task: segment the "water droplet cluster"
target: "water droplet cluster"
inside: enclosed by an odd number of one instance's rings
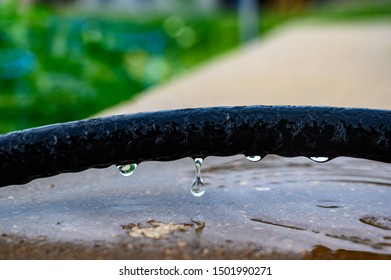
[[[203,158],[194,158],[194,162],[196,170],[195,177],[191,185],[191,192],[195,197],[199,197],[203,195],[206,190],[205,185],[203,179],[201,175],[201,169],[203,162]],[[119,172],[124,176],[128,176],[132,175],[135,171],[137,167],[137,163],[128,163],[130,164],[117,165]],[[327,157],[318,157],[308,157],[314,161],[320,163],[326,162],[331,159]],[[252,155],[250,156],[246,156],[247,159],[253,162],[257,162],[264,158],[259,155]]]

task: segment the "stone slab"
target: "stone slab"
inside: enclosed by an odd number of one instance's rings
[[[114,166],[104,169],[93,169],[74,174],[62,174],[52,178],[39,179],[22,186],[10,186],[0,190],[0,227],[2,250],[0,257],[34,257],[25,253],[20,255],[8,251],[16,241],[37,246],[61,245],[68,254],[54,254],[54,258],[77,258],[88,252],[89,247],[101,249],[85,256],[89,258],[229,258],[302,258],[309,257],[318,252],[318,257],[337,256],[342,249],[348,259],[362,255],[371,258],[391,258],[391,211],[388,207],[391,201],[391,165],[358,159],[338,158],[326,163],[317,163],[305,158],[282,158],[275,156],[267,156],[260,162],[250,162],[242,156],[226,158],[207,158],[204,162],[202,172],[208,190],[202,197],[194,197],[189,191],[195,173],[193,161],[189,159],[163,163],[153,162],[142,163],[131,177],[122,177]],[[50,256],[42,253],[35,256],[46,258]],[[75,250],[81,251],[75,256]]]

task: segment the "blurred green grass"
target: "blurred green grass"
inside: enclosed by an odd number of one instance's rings
[[[85,118],[124,100],[128,100],[147,88],[164,82],[187,71],[197,65],[215,56],[239,46],[240,40],[237,16],[234,11],[223,11],[207,15],[188,14],[150,17],[146,18],[93,14],[87,15],[73,11],[59,10],[39,5],[25,6],[14,0],[0,2],[0,133],[52,123],[74,120]],[[331,8],[316,7],[293,12],[268,10],[262,11],[259,29],[262,36],[277,26],[296,19],[309,18],[339,20],[353,20],[371,18],[375,16],[389,16],[391,12],[391,4],[383,5],[366,5]]]
[[[121,17],[117,19],[103,16],[78,16],[41,6],[21,7],[15,0],[0,4],[0,133],[24,128],[85,118],[103,109],[128,99],[146,88],[163,82],[186,71],[199,63],[239,44],[236,28],[236,19],[233,13],[221,14],[216,17],[192,17],[187,19],[177,16],[153,18],[141,23],[134,19]]]

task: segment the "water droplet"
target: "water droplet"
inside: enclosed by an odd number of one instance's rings
[[[251,156],[246,156],[247,159],[253,162],[257,162],[261,160],[262,158],[261,156],[257,155],[253,155]]]
[[[128,176],[132,175],[135,171],[137,167],[137,164],[135,163],[132,164],[118,165],[117,166],[117,167],[120,173],[124,176]]]
[[[310,159],[316,162],[321,163],[326,162],[330,159],[327,157],[310,157]]]
[[[198,213],[193,217],[192,216],[191,221],[197,225],[196,230],[197,231],[202,231],[202,230],[205,226],[205,220],[203,216]]]
[[[203,161],[203,159],[201,158],[195,158],[194,161],[196,169],[196,174],[191,186],[191,192],[194,196],[198,197],[202,196],[205,192],[206,189],[205,188],[203,180],[201,176],[201,168]]]

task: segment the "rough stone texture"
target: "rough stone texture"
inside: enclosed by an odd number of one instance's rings
[[[193,162],[189,158],[171,162],[150,162],[141,164],[131,177],[121,177],[114,166],[104,169],[93,169],[73,174],[64,174],[34,181],[22,186],[10,186],[0,189],[0,258],[22,258],[157,259],[276,258],[347,259],[352,258],[391,259],[391,232],[388,228],[391,215],[390,165],[366,160],[341,158],[320,164],[305,158],[282,158],[268,155],[258,163],[249,162],[241,156],[225,158],[206,158],[202,170],[208,191],[200,198],[193,197],[189,190],[195,171]],[[201,106],[258,104],[321,105],[382,108],[390,109],[391,25],[383,23],[361,25],[305,26],[282,30],[271,37],[204,66],[192,74],[150,91],[132,103],[105,113],[110,114]],[[131,230],[138,228],[150,233],[155,225],[159,238],[135,237]],[[200,220],[201,215],[206,225],[201,230],[195,221]],[[176,230],[162,231],[162,227]]]

